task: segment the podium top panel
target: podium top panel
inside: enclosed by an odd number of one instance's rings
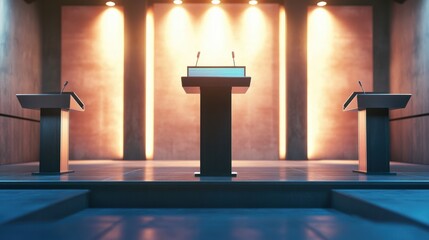
[[[355,111],[362,110],[370,108],[386,108],[391,110],[405,108],[408,102],[412,95],[410,94],[381,93],[375,92],[365,92],[367,93],[359,92],[353,92],[344,104],[343,107],[343,111]]]
[[[200,87],[231,87],[232,93],[237,94],[244,94],[247,90],[250,85],[251,79],[250,77],[182,77],[182,85],[186,93],[191,94],[196,94],[200,93]]]
[[[66,110],[85,111],[85,105],[74,92],[64,92],[62,93],[53,93],[31,94],[16,94],[17,97],[20,103],[23,108],[33,109],[52,108],[58,108]]]
[[[192,66],[188,66],[187,69],[187,76],[190,77],[245,77],[246,75],[246,70],[245,66]]]

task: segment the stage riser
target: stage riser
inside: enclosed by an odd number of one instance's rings
[[[0,182],[0,189],[83,189],[89,190],[89,207],[96,208],[330,208],[332,200],[332,190],[339,189],[429,189],[429,185],[421,182],[407,183],[345,182],[301,182],[225,182],[221,183],[215,182],[59,182],[55,183],[47,182]]]

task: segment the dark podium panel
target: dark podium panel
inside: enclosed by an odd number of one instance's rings
[[[58,93],[38,94],[17,94],[17,97],[22,107],[32,109],[40,109],[41,113],[40,124],[40,159],[39,172],[33,174],[55,175],[73,172],[68,168],[69,152],[69,110],[84,111],[84,105],[83,103],[74,92],[63,92],[62,94]]]
[[[236,172],[232,172],[232,159],[231,115],[231,93],[245,93],[250,85],[251,77],[182,77],[182,85],[186,93],[193,94],[200,94],[200,172],[195,174],[197,176],[236,176]]]
[[[354,171],[356,172],[368,174],[395,174],[390,172],[390,135],[389,114],[389,110],[405,108],[412,94],[367,93],[355,92],[347,99],[343,107],[343,111],[358,111],[359,165],[359,169]]]

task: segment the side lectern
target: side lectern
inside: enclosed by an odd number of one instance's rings
[[[232,128],[231,121],[232,114],[231,105],[231,94],[244,94],[250,85],[251,78],[245,76],[245,67],[188,67],[188,76],[182,78],[182,85],[186,93],[191,94],[200,94],[200,172],[196,172],[194,176],[236,176],[237,172],[232,172],[232,141],[231,132]]]
[[[401,94],[379,93],[370,92],[365,93],[361,92],[354,92],[343,105],[343,111],[358,111],[358,115],[359,169],[354,171],[356,172],[368,174],[395,174],[390,172],[390,137],[389,114],[389,110],[405,108],[412,94]]]
[[[84,104],[74,92],[64,92],[62,93],[30,94],[17,94],[17,97],[22,107],[30,109],[40,109],[41,114],[40,121],[40,159],[39,172],[33,174],[48,175],[53,175],[69,173],[74,171],[69,170],[68,164],[69,156],[69,110],[84,111]]]

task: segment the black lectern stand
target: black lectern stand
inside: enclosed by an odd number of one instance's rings
[[[390,172],[390,137],[389,114],[389,110],[396,109],[405,108],[412,94],[368,93],[354,92],[345,103],[343,107],[343,111],[358,111],[359,165],[359,169],[354,171],[355,172],[378,175],[389,174],[395,174]]]
[[[68,169],[69,151],[69,110],[84,111],[84,105],[83,103],[74,92],[63,92],[65,93],[39,94],[17,94],[18,100],[23,108],[36,109],[41,109],[40,130],[40,159],[39,172],[32,174],[47,175],[56,175],[74,172]]]
[[[237,172],[232,172],[232,166],[231,157],[232,153],[231,146],[231,93],[245,93],[250,85],[251,77],[182,77],[182,85],[187,93],[193,94],[200,93],[200,172],[195,173],[195,176],[236,176]]]

